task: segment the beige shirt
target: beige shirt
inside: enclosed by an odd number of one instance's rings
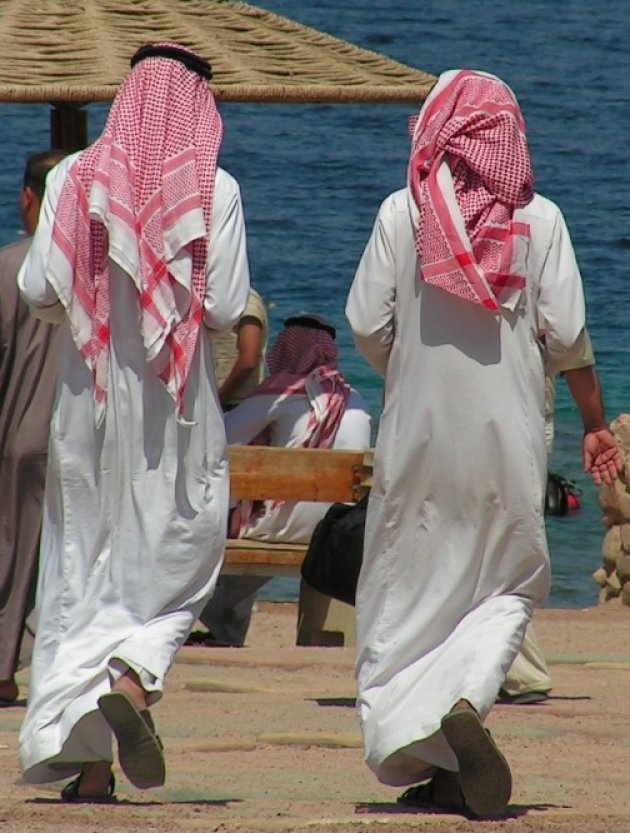
[[[563,373],[572,370],[595,365],[595,359],[591,341],[587,330],[585,329],[572,348],[558,365],[558,373]],[[552,455],[555,430],[554,420],[555,400],[556,391],[555,386],[555,375],[546,374],[545,379],[545,441],[547,456]]]
[[[268,320],[265,305],[259,293],[254,289],[250,287],[249,298],[243,315],[235,327],[227,332],[215,337],[213,343],[214,365],[217,386],[219,389],[229,374],[238,356],[238,332],[241,321],[246,317],[253,318],[260,322],[262,329],[262,336],[259,356],[257,365],[249,376],[231,394],[226,404],[231,405],[236,404],[246,397],[255,388],[261,383],[265,375],[265,357],[268,333]]]

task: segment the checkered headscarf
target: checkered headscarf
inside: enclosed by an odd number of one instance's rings
[[[525,260],[529,239],[529,225],[513,221],[514,208],[525,206],[533,196],[533,176],[526,140],[523,116],[509,87],[494,76],[467,70],[444,73],[425,103],[414,125],[408,174],[409,188],[420,215],[416,236],[422,279],[459,297],[497,312],[501,306],[514,307],[525,284]]]
[[[202,320],[207,250],[217,158],[222,136],[222,123],[207,81],[176,59],[151,56],[136,64],[121,85],[100,138],[78,156],[68,172],[56,213],[47,275],[67,311],[75,343],[93,373],[96,423],[104,417],[107,395],[110,331],[109,258],[118,264],[136,285],[140,305],[139,326],[148,359],[174,399],[180,418],[184,391]]]
[[[337,367],[337,348],[333,336],[328,330],[308,325],[308,321],[332,330],[325,320],[318,316],[309,315],[290,319],[279,334],[267,356],[267,361],[271,374],[252,392],[251,396],[272,393],[281,396],[304,394],[309,398],[310,412],[306,432],[293,443],[298,447],[310,447],[327,448],[331,447],[345,411],[350,391],[349,385]]]

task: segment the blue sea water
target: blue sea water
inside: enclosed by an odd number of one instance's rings
[[[448,68],[469,67],[494,72],[513,86],[525,115],[538,190],[558,203],[566,216],[583,274],[592,335],[609,418],[630,409],[630,381],[624,362],[628,299],[626,284],[630,229],[628,143],[630,132],[629,42],[630,18],[626,1],[550,0],[427,0],[420,4],[413,0],[261,0],[260,6],[437,75]],[[381,399],[381,383],[355,352],[343,312],[346,295],[381,199],[404,183],[408,149],[407,118],[414,108],[397,105],[321,105],[222,104],[225,129],[221,163],[240,180],[246,211],[252,279],[269,306],[272,337],[285,317],[298,309],[326,314],[338,328],[342,370],[367,398],[376,423]],[[556,416],[556,445],[550,468],[576,481],[583,491],[581,510],[564,518],[548,518],[547,527],[554,574],[550,605],[578,608],[596,603],[597,589],[590,575],[599,566],[602,531],[596,490],[581,471],[581,423],[564,383],[560,380]],[[4,105],[0,109],[0,244],[10,242],[20,234],[17,203],[24,157],[48,145],[48,108],[44,105]],[[296,583],[276,578],[263,592],[269,598],[295,598]],[[90,138],[99,134],[107,111],[103,105],[90,106]]]

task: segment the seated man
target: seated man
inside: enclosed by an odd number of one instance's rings
[[[371,422],[365,401],[347,382],[337,368],[337,351],[334,328],[319,316],[299,315],[288,319],[268,355],[268,366],[272,374],[236,408],[225,415],[228,444],[266,444],[275,446],[362,449],[369,448]],[[307,544],[315,525],[329,507],[327,503],[267,501],[256,508],[242,501],[232,513],[231,536]],[[220,576],[214,595],[199,618],[215,641],[232,645],[243,645],[256,593],[268,579],[263,576]]]

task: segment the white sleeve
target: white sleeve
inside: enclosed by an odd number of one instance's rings
[[[391,214],[394,201],[386,200],[381,207],[371,235],[363,254],[347,299],[346,314],[357,348],[367,361],[381,376],[385,376],[391,347],[395,333],[395,256],[393,244],[393,231]]]
[[[224,416],[226,435],[228,444],[248,444],[262,431],[270,425],[273,420],[274,408],[277,399],[276,395],[257,395],[247,397],[235,408],[227,412]]]
[[[585,303],[581,276],[568,230],[562,214],[558,211],[555,221],[550,246],[541,272],[538,303],[539,316],[544,320],[545,336],[546,366],[547,372],[553,373],[562,368],[566,356],[572,349],[580,337],[585,327]]]
[[[219,180],[229,176],[219,169],[217,173],[217,185],[223,185],[215,190],[206,274],[206,292],[204,304],[204,324],[213,331],[218,333],[227,331],[234,326],[241,316],[248,300],[250,280],[246,244],[245,226],[240,191],[235,181],[229,177],[232,187],[228,188]]]
[[[333,444],[333,448],[360,450],[369,449],[371,441],[371,418],[366,404],[363,398],[355,389],[351,389],[349,399]]]
[[[19,290],[35,316],[53,323],[59,323],[64,320],[65,311],[55,291],[46,278],[46,268],[56,210],[68,169],[76,154],[64,159],[50,171],[46,179],[46,188],[39,215],[37,227],[28,253],[18,273],[17,279]]]

